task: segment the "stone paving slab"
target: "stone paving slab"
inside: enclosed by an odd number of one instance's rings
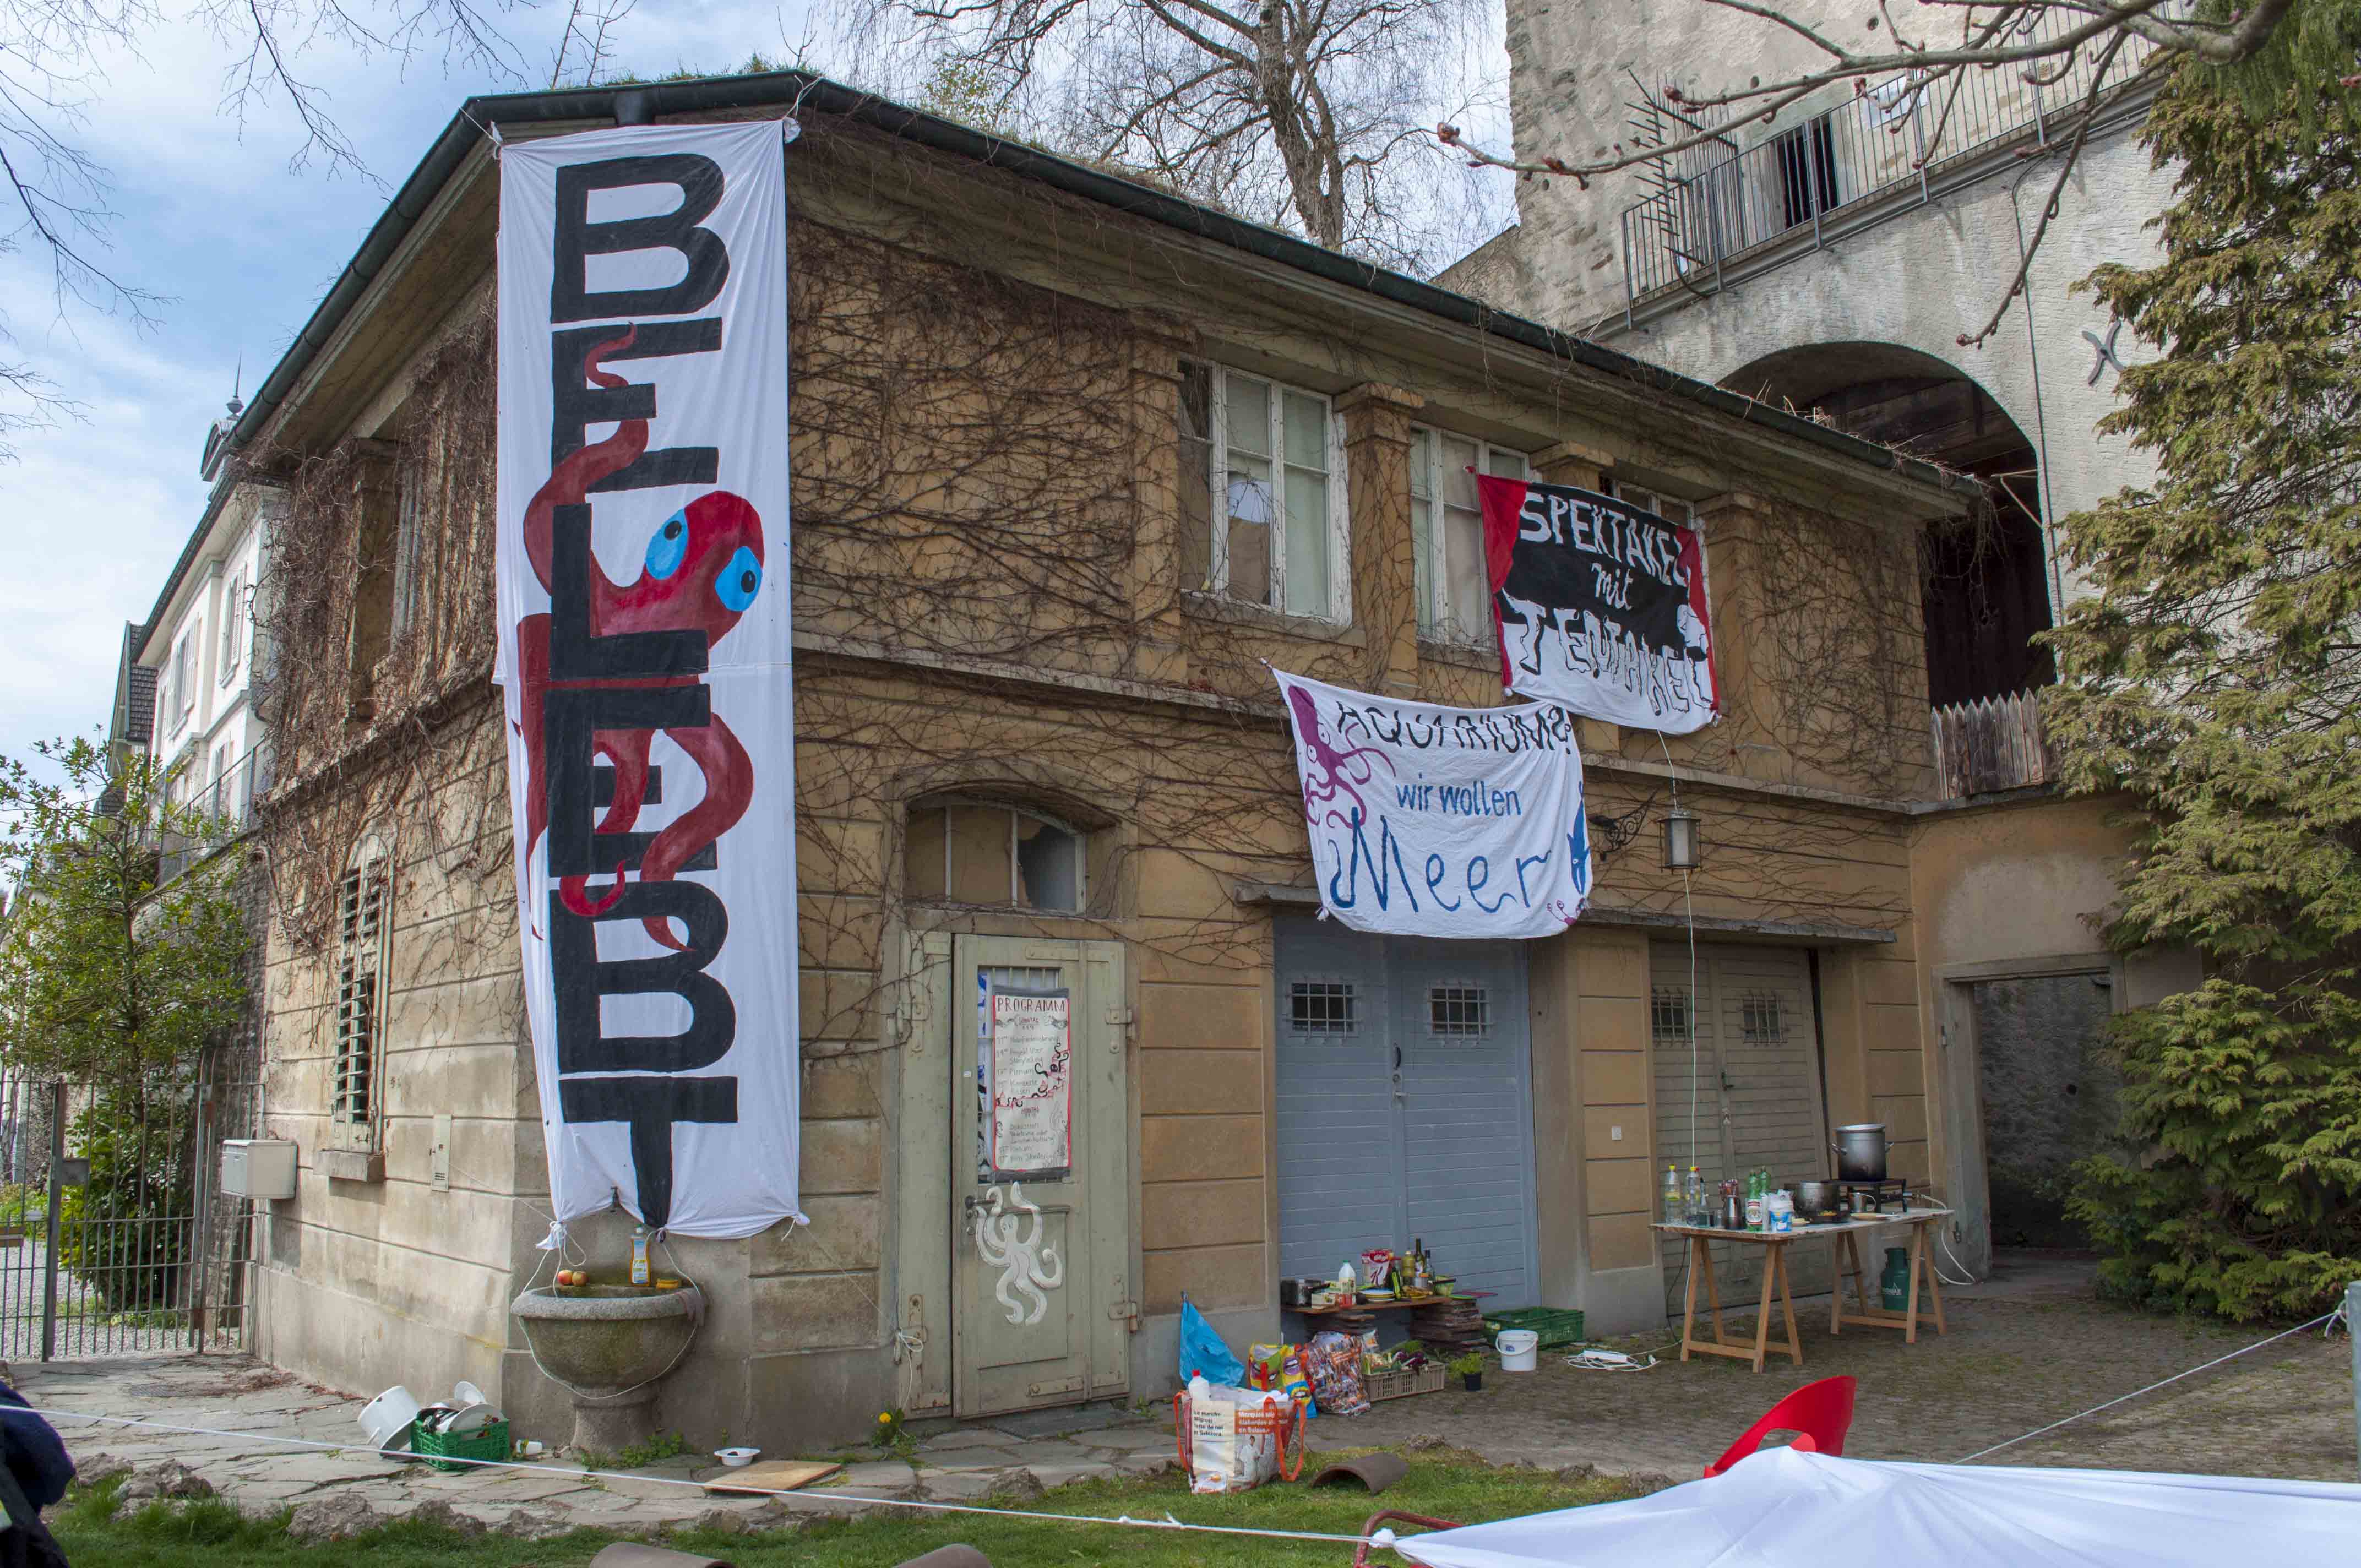
[[[1023,1441],[1010,1434],[987,1428],[961,1428],[944,1432],[918,1443],[921,1453],[929,1453],[983,1448],[1010,1448]]]
[[[1493,1374],[1475,1396],[1458,1389],[1382,1404],[1359,1419],[1320,1418],[1307,1432],[1313,1449],[1450,1446],[1495,1462],[1692,1476],[1775,1399],[1804,1382],[1842,1372],[1861,1380],[1849,1453],[1866,1458],[1957,1459],[2201,1364],[2269,1331],[2144,1316],[2092,1299],[2089,1266],[2050,1259],[1947,1296],[1951,1332],[1910,1345],[1890,1332],[1827,1332],[1825,1301],[1797,1303],[1805,1365],[1776,1359],[1758,1376],[1739,1363],[1664,1355],[1655,1370],[1631,1375],[1579,1372],[1547,1354],[1533,1375]],[[632,1473],[593,1472],[547,1460],[530,1470],[440,1471],[381,1457],[358,1438],[358,1399],[311,1387],[245,1359],[185,1355],[19,1367],[20,1387],[31,1403],[232,1431],[221,1438],[60,1420],[69,1449],[84,1464],[113,1454],[146,1470],[169,1458],[192,1466],[236,1506],[258,1515],[351,1492],[390,1517],[438,1500],[493,1528],[534,1538],[591,1524],[649,1534],[708,1520],[766,1528],[816,1515],[869,1512],[888,1497],[961,1502],[1096,1476],[1158,1474],[1177,1463],[1168,1408],[1146,1415],[1107,1403],[970,1424],[913,1423],[917,1465],[865,1453],[822,1488],[832,1497],[724,1497],[664,1481],[702,1475],[710,1461],[690,1454]],[[2307,1333],[1993,1455],[1988,1462],[2353,1480],[2356,1464],[2349,1343]],[[349,1444],[331,1452],[270,1443],[268,1432]],[[1733,1335],[1752,1324],[1730,1313]]]

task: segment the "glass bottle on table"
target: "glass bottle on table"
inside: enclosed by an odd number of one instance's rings
[[[1663,1183],[1661,1198],[1662,1222],[1669,1226],[1686,1223],[1687,1196],[1675,1165],[1668,1164]]]

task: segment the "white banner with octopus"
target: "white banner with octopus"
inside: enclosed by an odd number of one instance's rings
[[[782,124],[622,127],[503,146],[499,242],[498,679],[504,692],[523,973],[555,1214],[560,1223],[620,1204],[653,1228],[697,1237],[745,1237],[797,1213],[798,1039],[788,517],[787,297]]]
[[[1577,918],[1589,895],[1593,877],[1575,717],[1551,702],[1468,710],[1378,697],[1277,672],[1293,730],[1303,806],[1323,913],[1357,930],[1397,935],[1481,938],[1522,938],[1554,935]]]

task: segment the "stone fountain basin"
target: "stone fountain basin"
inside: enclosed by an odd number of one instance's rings
[[[530,1344],[544,1369],[580,1398],[616,1397],[662,1376],[679,1360],[695,1332],[704,1303],[692,1288],[664,1291],[632,1286],[571,1287],[563,1294],[550,1288],[529,1288],[515,1298],[510,1310],[522,1322]]]

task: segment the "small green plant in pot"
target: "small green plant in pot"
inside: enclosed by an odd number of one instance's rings
[[[1447,1371],[1463,1378],[1466,1391],[1472,1392],[1480,1391],[1486,1360],[1480,1353],[1471,1352],[1452,1360],[1447,1366]]]

